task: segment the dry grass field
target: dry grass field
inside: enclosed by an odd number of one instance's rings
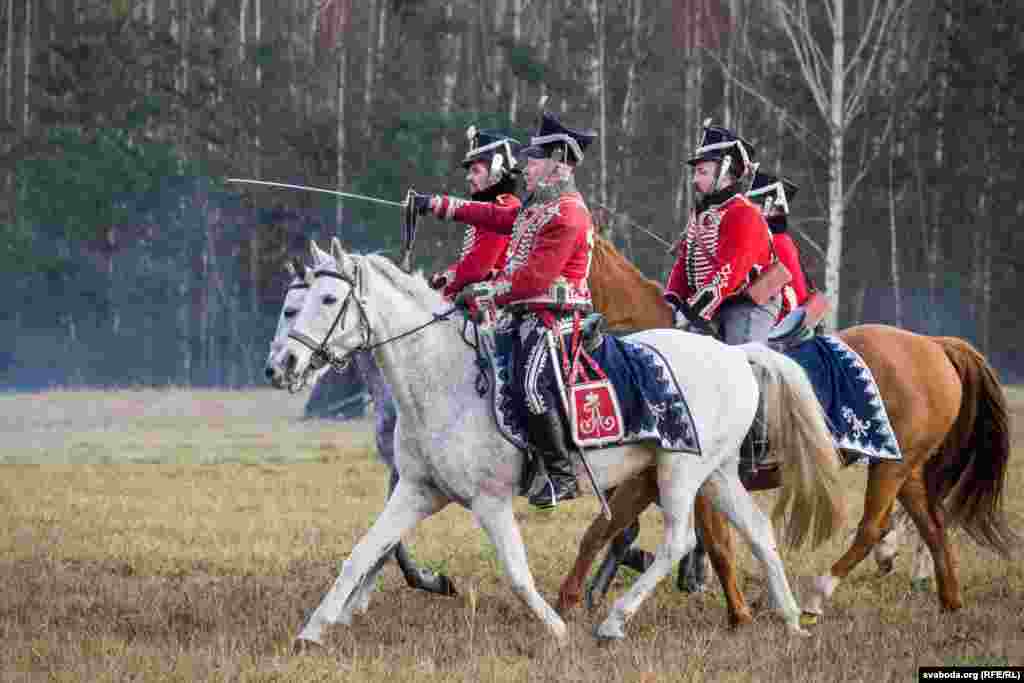
[[[909,557],[901,554],[895,573],[880,579],[870,558],[838,590],[830,611],[808,639],[790,640],[779,620],[766,614],[739,632],[726,629],[724,600],[717,587],[698,597],[681,596],[667,579],[627,627],[627,641],[609,646],[597,645],[590,632],[606,610],[572,614],[569,644],[558,651],[505,585],[495,554],[468,513],[452,506],[420,527],[408,541],[418,560],[453,577],[461,593],[458,598],[441,598],[408,589],[394,564],[387,565],[368,614],[330,633],[330,648],[320,656],[292,657],[288,647],[305,613],[315,607],[352,546],[382,508],[387,474],[375,461],[369,422],[344,425],[297,421],[305,397],[267,391],[231,392],[170,390],[0,395],[0,676],[2,681],[558,681],[915,681],[917,666],[949,664],[1024,664],[1024,565],[1000,560],[956,535],[966,607],[957,614],[940,613],[934,594],[909,593]],[[534,576],[552,603],[583,531],[599,508],[587,497],[546,516],[517,504]],[[1024,390],[1010,390],[1017,426],[1008,502],[1018,529],[1024,528]],[[798,592],[837,557],[846,536],[810,555],[787,552],[784,559]],[[865,470],[845,471],[851,524],[859,517]],[[763,588],[744,546],[741,555],[748,598],[758,598]],[[645,513],[642,542],[651,549],[660,535],[660,520],[651,510]],[[631,580],[627,576],[612,587],[616,594]]]

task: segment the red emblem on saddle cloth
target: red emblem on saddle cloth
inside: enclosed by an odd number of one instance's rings
[[[614,386],[597,363],[587,352],[580,338],[580,318],[578,312],[575,316],[572,343],[573,361],[569,369],[568,352],[562,344],[563,366],[566,371],[566,405],[570,430],[574,441],[580,448],[591,448],[619,442],[624,439],[624,423],[620,406]]]

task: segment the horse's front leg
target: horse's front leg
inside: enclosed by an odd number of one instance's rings
[[[538,592],[528,565],[526,551],[518,525],[514,517],[511,499],[480,495],[472,503],[472,510],[480,524],[488,535],[510,580],[513,591],[536,616],[544,623],[559,645],[564,644],[566,636],[566,624]]]
[[[714,569],[718,576],[726,598],[730,625],[734,627],[751,623],[753,619],[751,612],[738,585],[733,537],[727,518],[715,509],[710,496],[702,493],[696,500],[695,518],[698,527],[705,541],[707,551]]]
[[[633,523],[637,518],[657,497],[657,484],[653,468],[617,486],[609,504],[612,514],[612,520],[607,520],[602,516],[596,517],[584,534],[573,569],[565,578],[561,586],[558,607],[559,611],[563,613],[579,604],[582,595],[583,585],[597,555],[612,537],[617,537]],[[622,557],[612,556],[602,564],[602,570],[587,595],[596,590],[600,594],[604,593],[618,569]]]
[[[404,543],[399,542],[394,551],[394,556],[408,585],[412,588],[444,596],[457,596],[457,591],[453,582],[446,575],[434,572],[418,566],[412,558]],[[389,499],[400,480],[396,469],[392,469],[389,490]]]
[[[341,573],[330,590],[302,628],[296,639],[297,649],[306,644],[321,644],[324,626],[340,623],[349,623],[352,611],[362,599],[364,592],[370,588],[366,580],[373,577],[382,562],[398,543],[402,535],[413,528],[421,521],[444,507],[448,501],[425,487],[402,480],[387,503],[384,510],[369,530],[359,542],[343,565]]]

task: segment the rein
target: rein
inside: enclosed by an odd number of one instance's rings
[[[363,351],[370,352],[387,344],[403,339],[439,322],[448,320],[459,308],[454,306],[444,312],[432,314],[432,320],[404,332],[375,343],[371,343],[372,334],[362,292],[362,275],[359,261],[354,261],[354,277],[349,277],[341,273],[330,270],[315,270],[314,278],[329,277],[344,281],[350,288],[335,318],[322,341],[318,342],[307,335],[293,331],[289,333],[289,337],[312,350],[313,354],[311,361],[304,374],[289,386],[289,391],[295,393],[302,390],[311,374],[328,364],[340,372],[346,369],[355,353]],[[358,325],[363,337],[362,342],[340,357],[330,349],[329,343],[336,330],[345,320],[349,306],[354,301],[359,317]]]

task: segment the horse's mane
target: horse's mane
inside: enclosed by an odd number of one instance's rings
[[[663,298],[661,285],[645,276],[638,268],[621,254],[610,240],[597,235],[592,255],[593,261],[588,280],[596,310],[604,315],[612,331],[629,331],[673,326],[673,317],[671,310]]]
[[[432,305],[442,306],[444,302],[442,294],[430,287],[421,270],[411,274],[406,273],[388,257],[375,253],[370,253],[362,256],[363,260],[398,289],[418,301],[425,301]]]

